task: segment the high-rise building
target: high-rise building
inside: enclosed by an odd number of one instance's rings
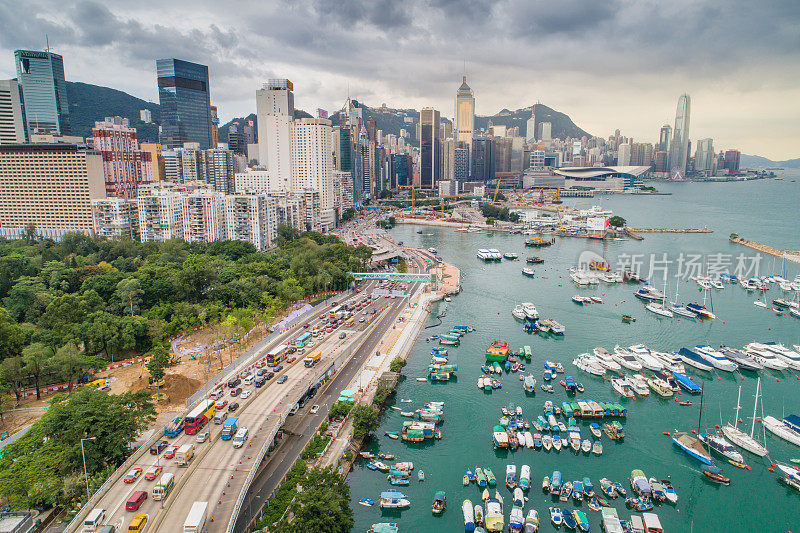
[[[141,110],[140,111],[140,120],[145,123],[152,123],[152,112],[148,109],[143,109]]]
[[[670,145],[672,134],[672,127],[668,124],[666,124],[661,127],[660,131],[658,149],[660,151],[664,151],[669,153],[670,149]]]
[[[668,170],[668,152],[660,150],[655,153],[654,160],[654,168],[655,172],[662,173],[666,173]]]
[[[536,124],[535,109],[532,109],[531,116],[527,121],[526,126],[526,140],[529,146],[532,146],[537,140],[536,135],[537,131],[536,128]]]
[[[511,139],[503,136],[504,137],[495,137],[492,139],[493,147],[493,163],[495,176],[511,172],[512,143]]]
[[[162,146],[158,143],[141,143],[139,148],[143,151],[150,152],[151,156],[152,171],[153,181],[160,181],[166,179],[165,161],[163,153]]]
[[[440,140],[440,112],[432,108],[423,108],[420,113],[420,184],[421,188],[434,188],[436,183],[439,178],[439,174],[441,155],[441,149],[439,145]]]
[[[687,161],[689,157],[689,132],[691,103],[689,94],[684,94],[679,97],[676,112],[675,124],[669,157],[670,173],[671,177],[682,176],[686,174]]]
[[[487,182],[494,179],[493,150],[493,139],[490,137],[475,137],[473,140],[473,145],[471,167],[471,180]]]
[[[207,189],[197,189],[180,197],[183,238],[186,242],[197,242],[206,243],[224,239],[224,227],[223,194]]]
[[[218,148],[219,142],[219,134],[218,129],[219,125],[218,110],[216,106],[210,106],[211,133],[211,144],[210,148]]]
[[[105,238],[118,240],[123,239],[138,239],[138,231],[137,199],[113,198],[92,199],[93,221],[94,233]]]
[[[239,240],[252,243],[259,250],[270,248],[277,237],[277,228],[278,224],[276,199],[263,193],[247,194],[240,194],[225,195],[223,199],[224,223],[224,238],[230,240]]]
[[[453,179],[460,181],[465,181],[469,179],[470,163],[469,155],[471,151],[467,148],[455,148],[453,159]]]
[[[205,166],[202,179],[212,186],[213,190],[225,194],[233,194],[235,190],[235,171],[234,154],[231,150],[217,149],[203,151],[199,154],[202,158],[202,162]]]
[[[408,154],[402,153],[396,153],[391,155],[391,165],[392,171],[391,180],[392,188],[403,187],[411,185],[410,179],[409,164],[410,158]]]
[[[0,80],[0,144],[7,143],[24,143],[26,139],[21,97],[20,88],[16,80]]]
[[[272,79],[256,92],[258,139],[259,149],[259,165],[276,174],[282,178],[291,179],[291,157],[292,129],[294,114],[294,98],[292,82],[286,79]]]
[[[303,118],[294,122],[291,150],[291,190],[296,193],[301,190],[310,189],[317,190],[319,194],[322,217],[321,223],[324,229],[331,229],[335,223],[335,218],[333,214],[334,202],[333,179],[333,154],[331,121],[327,119]]]
[[[713,139],[709,138],[697,140],[696,148],[694,169],[697,174],[705,176],[713,175],[715,170],[716,156],[713,145]]]
[[[539,140],[543,141],[547,147],[552,139],[552,122],[541,122],[539,125]]]
[[[441,141],[439,145],[441,149],[440,165],[439,180],[452,180],[454,175],[454,152],[455,142],[453,138],[446,138]]]
[[[457,91],[455,102],[455,138],[456,148],[463,148],[472,149],[472,144],[475,114],[475,100],[473,91],[466,82],[466,76],[464,76],[461,85]]]
[[[618,146],[617,153],[617,166],[629,166],[631,163],[631,145],[627,143],[623,143]]]
[[[92,233],[93,221],[91,200],[106,197],[102,156],[100,151],[81,149],[76,144],[58,143],[43,144],[0,144],[0,236],[8,238],[21,238],[26,225],[34,224],[39,236],[58,239],[68,232]]]
[[[729,174],[736,174],[739,172],[740,164],[740,154],[739,150],[727,150],[725,153],[725,160],[724,165]]]
[[[174,184],[167,182],[160,182],[147,187],[143,187],[137,200],[137,212],[140,241],[145,242],[163,242],[172,238],[183,238],[183,221],[181,213],[181,194],[173,190]]]
[[[60,55],[47,51],[15,50],[17,80],[22,89],[22,98],[26,131],[28,140],[34,134],[57,135],[69,135],[71,131],[63,59]]]
[[[630,145],[630,157],[629,164],[633,166],[652,166],[653,150],[653,145],[650,143],[634,143]]]
[[[210,99],[209,71],[207,66],[177,59],[157,59],[156,65],[161,111],[161,145],[168,149],[181,147],[186,143],[197,143],[201,149],[212,148],[212,121]]]
[[[139,185],[148,184],[154,182],[152,158],[152,152],[140,150],[137,140],[137,133],[135,128],[130,127],[128,119],[120,117],[106,117],[104,121],[96,121],[93,130],[93,138],[94,148],[101,152],[105,179],[106,196],[119,198],[130,199],[137,197]]]
[[[530,168],[537,169],[541,169],[545,167],[545,150],[531,150],[530,155]]]

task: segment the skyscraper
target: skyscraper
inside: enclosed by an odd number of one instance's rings
[[[63,61],[62,56],[46,51],[15,50],[15,58],[18,82],[22,87],[22,99],[28,139],[33,134],[69,135],[70,131],[70,122]]]
[[[127,118],[115,117],[106,117],[104,121],[96,121],[93,130],[94,149],[101,152],[102,156],[106,192],[106,196],[127,199],[137,198],[140,185],[154,182],[153,167],[153,154],[149,151],[140,150],[137,139],[136,129],[130,126]]]
[[[658,151],[662,151],[669,152],[670,148],[670,141],[672,134],[672,128],[669,124],[665,124],[665,125],[661,127],[658,147]]]
[[[182,147],[187,142],[198,143],[201,149],[212,148],[212,121],[210,99],[209,74],[207,66],[171,58],[156,60],[157,77],[161,110],[161,145],[167,149]]]
[[[684,94],[679,97],[677,106],[674,131],[670,151],[670,159],[669,164],[671,177],[681,176],[685,176],[689,149],[689,137],[690,111],[691,103],[689,94]]]
[[[532,109],[531,117],[528,120],[526,124],[526,140],[529,146],[531,146],[537,141],[536,134],[536,124],[535,109]]]
[[[291,179],[291,142],[292,138],[291,129],[293,123],[294,109],[293,83],[287,79],[272,79],[256,92],[257,115],[259,154],[259,164],[265,167],[271,172],[286,180]]]
[[[420,185],[423,188],[434,188],[438,178],[441,157],[439,144],[440,138],[440,112],[432,108],[423,108],[420,113],[420,176],[421,180]]]
[[[709,138],[697,140],[695,159],[695,172],[705,176],[712,175],[715,169],[716,156],[713,145],[713,139]]]
[[[466,76],[464,76],[461,85],[457,91],[455,103],[455,136],[456,148],[466,148],[471,150],[472,146],[472,137],[474,128],[475,106],[475,101],[473,91],[466,82]]]
[[[25,132],[20,91],[16,80],[0,80],[0,144],[7,143],[25,143]]]

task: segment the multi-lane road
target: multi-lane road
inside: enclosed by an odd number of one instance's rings
[[[198,444],[196,436],[183,434],[168,440],[170,446],[191,443],[195,445],[195,457],[187,467],[178,467],[173,459],[165,459],[163,450],[158,456],[145,453],[134,466],[146,472],[151,466],[160,465],[164,469],[154,481],[146,481],[143,474],[132,483],[126,484],[121,480],[105,493],[95,508],[103,508],[106,512],[105,523],[115,526],[118,531],[123,530],[137,514],[147,514],[150,519],[146,531],[173,531],[182,525],[194,501],[208,501],[210,513],[214,518],[211,531],[223,531],[238,496],[235,486],[241,487],[258,450],[270,432],[280,421],[280,415],[289,396],[293,397],[310,387],[313,375],[321,368],[325,368],[345,351],[360,344],[372,320],[382,316],[379,310],[392,301],[379,297],[353,316],[354,322],[349,328],[341,326],[321,339],[315,338],[315,345],[305,351],[320,350],[323,356],[314,368],[305,368],[300,355],[293,363],[288,364],[261,388],[249,386],[243,388],[252,391],[250,397],[245,400],[230,397],[229,389],[225,388],[225,399],[231,402],[235,400],[241,404],[238,410],[229,415],[239,417],[239,427],[249,427],[250,438],[243,448],[233,448],[232,442],[219,439],[222,427],[211,422],[203,429],[210,432],[210,440]],[[322,323],[321,316],[317,315],[309,323],[309,329],[300,327],[290,330],[265,347],[256,360],[260,360],[273,347],[291,341],[302,332],[311,330]],[[160,502],[152,500],[152,490],[160,477],[167,472],[175,474],[175,485],[168,497]],[[148,492],[148,498],[136,512],[125,511],[125,503],[132,493],[139,490]],[[362,300],[374,284],[365,284],[362,292],[355,293],[339,303],[353,303]],[[283,375],[287,380],[283,383],[277,383]],[[345,339],[340,339],[340,333],[346,333]]]

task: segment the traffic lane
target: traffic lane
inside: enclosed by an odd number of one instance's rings
[[[278,386],[283,388],[284,394],[276,395],[266,399],[266,403],[251,402],[241,413],[239,427],[248,427],[251,434],[248,444],[236,450],[229,441],[218,441],[195,468],[197,477],[201,484],[185,485],[175,498],[161,523],[172,523],[177,520],[183,520],[194,501],[209,501],[212,516],[222,498],[224,508],[227,504],[232,505],[238,495],[235,485],[223,494],[232,475],[246,476],[252,465],[252,460],[275,424],[280,420],[274,411],[281,406],[286,394],[308,384],[305,380],[310,369],[303,366],[296,366],[287,374],[288,378],[285,383]],[[332,361],[348,343],[334,340],[333,345],[328,347],[324,361]],[[351,341],[356,343],[361,336],[353,336]],[[222,517],[218,517],[223,528],[226,521]]]
[[[343,387],[348,386],[380,343],[390,324],[394,324],[405,305],[401,300],[393,304],[381,323],[371,333],[342,370],[334,378],[326,389],[320,395],[321,408],[317,414],[304,416],[291,426],[286,425],[287,431],[292,432],[285,436],[281,446],[268,460],[264,469],[251,486],[242,508],[244,514],[237,522],[235,530],[238,533],[245,530],[251,516],[255,509],[277,486],[285,474],[291,467],[316,433],[317,429],[327,416],[329,408],[335,401]],[[384,320],[387,329],[380,328]],[[328,407],[322,409],[323,404]]]

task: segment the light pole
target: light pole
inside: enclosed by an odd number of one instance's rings
[[[84,448],[84,441],[90,440],[92,441],[96,440],[96,437],[87,438],[81,439],[81,443],[82,455],[84,470],[86,487],[87,497],[87,505],[90,498],[88,480],[88,475],[86,467],[85,453]]]

